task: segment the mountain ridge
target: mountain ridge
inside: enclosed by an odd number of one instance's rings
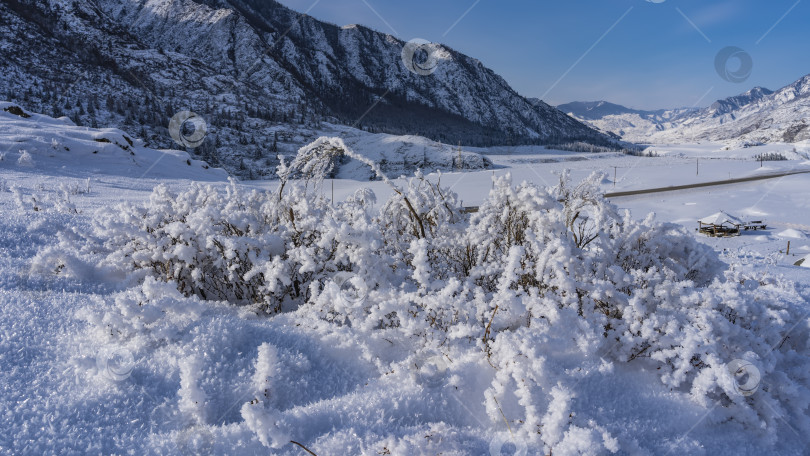
[[[592,102],[571,102],[559,107],[571,115],[602,131],[615,134],[626,141],[644,143],[660,143],[714,141],[752,145],[775,142],[785,142],[790,143],[810,140],[810,130],[807,119],[810,115],[810,74],[786,86],[774,91],[761,87],[755,87],[743,93],[716,101],[703,109],[664,110],[663,118],[650,117],[649,112],[635,110],[611,103],[607,105],[618,107],[604,113],[597,110],[595,115],[588,115],[594,111]]]
[[[157,147],[173,147],[165,128],[171,115],[183,109],[197,112],[209,122],[209,139],[193,153],[240,176],[271,174],[278,153],[290,153],[317,137],[321,122],[340,123],[373,132],[418,135],[451,144],[461,141],[470,146],[525,144],[549,144],[580,141],[611,145],[614,140],[546,104],[532,104],[478,60],[439,44],[441,59],[435,73],[425,76],[412,73],[402,59],[403,40],[362,26],[340,27],[291,10],[274,1],[242,0],[110,0],[63,2],[55,0],[10,0],[0,5],[3,28],[0,39],[9,63],[0,78],[8,100],[55,117],[68,114],[77,124],[114,126],[131,132]]]
[[[573,114],[577,117],[589,120],[594,120],[602,118],[608,115],[629,114],[636,114],[649,117],[660,116],[664,116],[669,112],[685,111],[695,108],[681,108],[667,109],[647,110],[631,108],[618,104],[607,101],[601,100],[600,101],[580,102],[571,102],[555,106],[560,110],[568,114]]]

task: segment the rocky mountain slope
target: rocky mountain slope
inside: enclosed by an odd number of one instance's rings
[[[0,80],[0,97],[29,109],[57,117],[65,115],[81,126],[116,126],[156,147],[175,147],[165,129],[170,117],[182,109],[197,112],[208,124],[208,136],[203,145],[192,151],[211,164],[221,165],[235,174],[262,176],[275,166],[277,153],[291,153],[318,136],[323,121],[350,125],[369,131],[420,135],[448,143],[480,146],[498,144],[586,142],[604,144],[612,140],[542,102],[533,103],[516,93],[503,79],[476,60],[443,46],[431,46],[437,68],[427,76],[410,71],[402,58],[404,41],[360,26],[337,27],[291,10],[271,0],[95,0],[10,0],[0,4],[0,43],[4,64]]]
[[[756,88],[741,95],[722,100],[683,119],[671,131],[663,131],[654,137],[656,142],[669,142],[691,138],[697,141],[708,140],[755,145],[763,143],[781,142],[792,143],[810,139],[807,120],[810,115],[810,76],[806,76],[792,84],[774,92],[760,88]]]
[[[559,106],[560,109],[600,130],[618,135],[627,141],[643,143],[664,143],[716,141],[747,145],[777,142],[793,143],[810,139],[808,119],[810,115],[810,74],[801,79],[775,92],[761,87],[756,87],[742,94],[717,101],[704,109],[682,109],[658,111],[639,111],[604,102],[587,103],[579,102]]]

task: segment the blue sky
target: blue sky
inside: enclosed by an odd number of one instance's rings
[[[810,0],[653,0],[520,0],[320,0],[280,0],[284,4],[299,11],[310,10],[310,16],[340,25],[358,23],[406,40],[419,38],[442,43],[478,59],[501,75],[522,95],[540,97],[553,104],[575,101],[606,100],[642,109],[687,106],[706,106],[714,100],[743,92],[755,86],[777,89],[810,73]],[[715,56],[728,45],[738,47],[750,55],[753,65],[749,76],[742,82],[727,82],[715,70]],[[733,57],[726,68],[733,72],[739,68],[741,62]]]

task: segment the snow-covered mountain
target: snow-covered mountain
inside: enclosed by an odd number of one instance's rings
[[[3,71],[0,75],[0,98],[16,102],[25,108],[57,117],[66,115],[82,126],[112,125],[144,138],[151,147],[172,147],[166,128],[170,116],[184,108],[200,114],[209,123],[209,139],[193,152],[238,174],[257,173],[257,178],[276,165],[276,152],[293,152],[318,136],[322,120],[351,125],[370,131],[420,135],[452,144],[478,145],[583,141],[604,144],[610,139],[542,102],[533,103],[518,94],[500,77],[477,60],[440,45],[436,49],[437,68],[430,76],[412,73],[402,59],[403,40],[359,26],[341,27],[315,20],[270,0],[75,0],[11,0],[0,4],[0,46],[3,50]]]
[[[759,101],[773,93],[773,92],[765,88],[760,87],[756,87],[742,94],[717,101],[711,105],[705,113],[713,117],[717,117],[734,112]]]
[[[810,75],[774,92],[758,87],[740,95],[715,102],[710,106],[680,120],[672,130],[659,133],[654,138],[654,142],[673,142],[687,139],[721,141],[736,143],[753,144],[780,142],[794,143],[810,139],[807,120],[810,115]]]
[[[597,101],[593,102],[573,102],[557,106],[557,108],[597,129],[610,134],[614,134],[628,141],[644,143],[649,142],[649,138],[656,133],[671,127],[676,119],[686,116],[697,110],[691,108],[663,109],[654,111],[633,109],[620,105],[604,101]]]
[[[755,144],[777,142],[799,142],[810,138],[807,119],[810,114],[810,74],[792,84],[774,92],[761,87],[756,87],[742,94],[717,101],[704,109],[681,109],[654,111],[640,111],[605,102],[578,102],[557,106],[562,110],[600,130],[618,135],[627,141],[643,143],[667,143],[708,141],[721,141],[739,144]]]
[[[597,101],[593,102],[574,102],[556,106],[558,109],[575,117],[587,120],[596,120],[601,119],[607,116],[626,115],[637,115],[642,118],[650,119],[667,120],[690,110],[688,108],[669,110],[662,109],[653,111],[632,109],[624,106],[604,101]]]

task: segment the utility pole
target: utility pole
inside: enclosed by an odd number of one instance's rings
[[[699,158],[696,158],[696,175],[699,175]]]
[[[334,179],[331,179],[331,204],[334,208]]]
[[[618,167],[614,166],[614,174],[613,185],[614,189],[616,186],[617,172],[617,168]]]

